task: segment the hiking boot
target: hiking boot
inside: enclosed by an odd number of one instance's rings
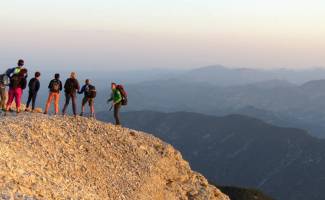
[[[85,114],[82,112],[81,111],[80,116],[83,116]]]
[[[47,115],[48,113],[45,111],[43,114]]]

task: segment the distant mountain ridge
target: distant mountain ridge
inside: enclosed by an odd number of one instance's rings
[[[247,112],[249,116],[260,118],[267,121],[274,122],[274,125],[284,126],[283,120],[287,122],[288,126],[292,126],[308,130],[310,134],[319,137],[325,138],[325,85],[323,80],[313,81],[300,85],[292,84],[286,81],[280,80],[272,80],[235,86],[223,86],[177,80],[171,81],[158,81],[135,84],[136,85],[126,85],[129,92],[130,103],[127,109],[132,110],[154,110],[164,112],[188,111],[214,115],[218,116],[228,114],[241,114],[241,111],[249,107],[264,111],[265,115],[261,112],[257,115],[253,112]],[[272,118],[267,118],[273,116]]]
[[[195,170],[199,171],[212,181],[218,180],[218,184],[225,185],[235,185],[241,187],[245,187],[258,188],[279,200],[292,200],[303,199],[314,200],[325,199],[325,194],[323,191],[323,185],[325,185],[325,171],[324,167],[325,163],[325,140],[317,139],[308,135],[305,131],[293,128],[284,128],[273,126],[254,118],[238,115],[233,115],[222,117],[216,117],[207,115],[185,112],[165,113],[146,111],[122,113],[122,119],[127,127],[134,128],[148,132],[171,143],[182,152],[184,156]],[[97,115],[98,118],[105,121],[110,121],[111,114],[104,112]]]
[[[221,65],[212,65],[208,66],[194,69],[182,75],[179,75],[180,79],[185,80],[197,81],[202,82],[208,82],[211,84],[216,84],[226,86],[247,84],[257,82],[268,81],[274,79],[285,80],[292,83],[299,84],[313,80],[321,79],[325,79],[325,68],[298,69],[288,69],[284,68],[276,69],[257,69],[259,68],[228,67]]]

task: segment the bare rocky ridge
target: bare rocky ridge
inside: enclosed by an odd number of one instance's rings
[[[188,163],[182,159],[182,155],[170,145],[148,134],[80,117],[76,118],[27,113],[21,114],[17,117],[10,117],[0,118],[0,199],[7,199],[97,199],[118,200],[123,199],[146,200],[185,200],[189,199],[202,200],[228,200],[230,199],[213,186],[209,185],[206,179],[198,173],[191,171]]]

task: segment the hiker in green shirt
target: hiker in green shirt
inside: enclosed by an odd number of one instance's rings
[[[119,116],[119,112],[122,105],[122,96],[121,92],[117,89],[117,84],[112,82],[111,87],[112,92],[111,97],[108,101],[109,102],[113,101],[113,105],[112,106],[114,109],[114,116],[117,127],[121,125]]]

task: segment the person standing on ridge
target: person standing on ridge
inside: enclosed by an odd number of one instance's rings
[[[77,79],[76,78],[76,74],[77,73],[73,72],[70,74],[70,78],[67,79],[64,86],[65,96],[65,103],[62,112],[63,115],[67,114],[66,113],[67,106],[69,105],[70,99],[72,99],[72,103],[73,113],[76,118],[77,114],[77,102],[76,104],[77,99],[76,94],[80,89],[79,83]]]
[[[21,99],[23,92],[23,91],[26,87],[27,83],[26,76],[27,78],[27,69],[24,68],[19,71],[19,72],[12,75],[10,79],[9,89],[8,96],[8,101],[6,107],[6,111],[12,110],[10,108],[13,101],[15,98],[16,108],[17,115],[20,111]]]
[[[96,90],[95,86],[91,85],[89,79],[86,79],[85,81],[85,85],[82,87],[80,91],[78,91],[78,94],[80,94],[84,93],[84,96],[82,102],[81,111],[80,116],[83,116],[85,109],[85,104],[88,103],[90,108],[91,116],[93,118],[95,117],[94,106],[94,100],[96,96]]]
[[[121,125],[120,121],[119,112],[122,105],[122,96],[121,92],[117,89],[117,84],[115,83],[111,83],[111,88],[112,92],[111,94],[111,98],[107,100],[107,102],[111,102],[112,100],[112,106],[114,109],[114,111],[115,125],[119,126]]]
[[[0,109],[5,112],[6,110],[6,100],[7,96],[6,91],[6,86],[10,85],[9,84],[9,78],[6,74],[6,73],[0,75],[0,99],[1,97],[0,104]]]
[[[56,73],[54,76],[54,79],[51,80],[48,87],[49,91],[49,94],[45,108],[44,114],[47,114],[51,103],[54,98],[54,105],[55,115],[58,114],[59,110],[60,90],[61,92],[63,88],[62,86],[62,82],[60,80],[60,74]]]
[[[40,88],[40,82],[39,80],[41,75],[40,72],[36,72],[35,75],[35,77],[30,80],[28,84],[29,89],[29,93],[27,102],[25,112],[29,111],[29,106],[32,101],[32,112],[34,111],[35,107],[35,105],[37,94]]]

